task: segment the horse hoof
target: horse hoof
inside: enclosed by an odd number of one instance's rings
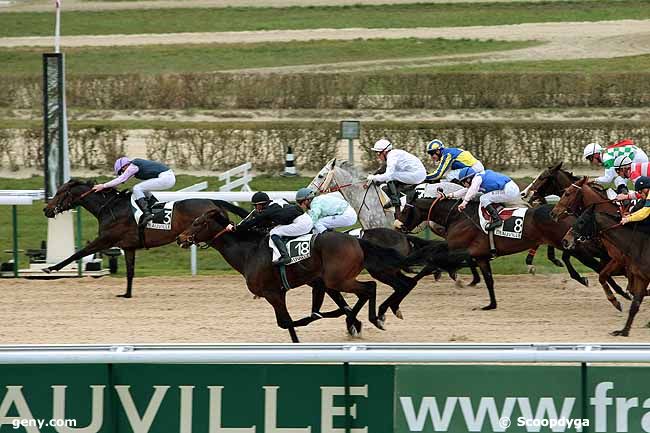
[[[529,275],[530,274],[535,275],[536,271],[536,269],[535,265],[527,265]]]
[[[130,294],[125,294],[127,293],[120,295],[116,295],[116,297],[120,298],[124,298],[128,299],[132,297]]]
[[[385,322],[378,318],[372,323],[376,326],[375,327],[381,330],[385,330]]]
[[[614,331],[610,334],[613,336],[619,336],[628,337],[630,332],[624,329],[622,330]]]
[[[623,293],[623,295],[622,295],[625,299],[630,300],[632,300],[632,297],[628,294],[630,293]]]
[[[589,285],[588,278],[586,277],[581,277],[578,281],[583,285],[586,287],[590,286]]]
[[[622,306],[620,302],[616,299],[610,301],[615,308],[619,311],[622,312]]]
[[[46,267],[48,268],[43,268],[42,271],[48,274],[49,274],[54,270],[50,267]]]
[[[434,275],[434,279],[435,281],[439,281],[441,278],[441,272],[435,272]]]
[[[401,309],[399,309],[394,313],[397,318],[401,320],[404,320],[403,313],[402,315]]]
[[[382,322],[383,323],[387,322],[386,321],[386,317],[385,314],[380,314],[377,316],[377,320]]]
[[[492,310],[497,308],[496,303],[494,304],[490,304],[486,306],[480,308],[480,310],[485,311],[487,311]]]

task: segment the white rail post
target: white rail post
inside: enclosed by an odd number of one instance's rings
[[[197,273],[197,262],[198,262],[196,245],[192,245],[190,249],[190,261],[191,275],[196,277]],[[208,182],[204,181],[179,190],[178,192],[194,192],[206,190],[208,186]]]

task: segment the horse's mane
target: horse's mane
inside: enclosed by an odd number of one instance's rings
[[[93,179],[72,178],[66,183],[68,183],[75,186],[78,185],[85,185],[91,187],[95,186],[97,182]]]
[[[593,182],[589,182],[588,185],[593,189],[602,194],[606,194],[607,189],[599,183],[591,181]]]
[[[237,240],[245,242],[251,242],[258,243],[267,236],[265,234],[252,230],[248,231],[236,231],[230,234],[236,237]],[[215,220],[225,227],[230,222],[226,213],[225,217],[216,209],[207,212],[216,216]],[[231,203],[219,200],[213,200],[217,206],[221,206],[225,209],[226,208],[235,210],[238,209],[245,212],[245,210]],[[247,211],[244,216],[248,215]]]
[[[238,206],[226,201],[220,200],[212,200],[214,204],[227,210],[244,219],[250,212]]]

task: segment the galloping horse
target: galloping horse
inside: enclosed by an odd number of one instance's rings
[[[286,306],[286,292],[283,288],[278,268],[271,264],[271,252],[266,243],[264,234],[253,232],[226,232],[225,228],[230,222],[227,212],[222,209],[212,209],[194,220],[190,226],[178,236],[177,243],[185,248],[194,243],[207,243],[217,249],[228,263],[245,277],[248,288],[256,296],[263,297],[273,306],[278,326],[289,331],[292,341],[299,342],[295,327],[305,325],[307,322],[293,322]],[[313,243],[310,257],[298,263],[287,267],[287,279],[293,287],[305,284],[322,283],[325,288],[343,292],[355,293],[359,299],[348,315],[348,327],[365,303],[369,301],[369,321],[382,330],[384,325],[378,319],[376,312],[376,285],[375,281],[361,282],[356,279],[363,269],[366,254],[390,267],[400,265],[404,258],[391,249],[381,247],[370,242],[334,231],[324,233],[316,237]]]
[[[648,252],[650,245],[650,235],[646,226],[639,231],[639,223],[621,226],[618,217],[608,213],[595,211],[595,205],[591,205],[580,216],[573,226],[573,234],[567,234],[566,239],[569,243],[573,243],[575,235],[579,240],[601,239],[614,261],[623,263],[627,271],[628,279],[628,289],[633,296],[626,323],[623,329],[611,332],[615,336],[628,336],[634,319],[647,292],[647,288],[650,282],[650,256]]]
[[[551,217],[556,221],[567,215],[580,215],[588,206],[593,206],[596,211],[607,213],[611,215],[618,215],[619,208],[607,198],[606,193],[600,185],[594,183],[590,184],[587,177],[584,178],[570,185],[554,208],[551,213]],[[616,275],[625,270],[624,262],[612,255],[612,251],[604,245],[611,260],[599,271],[599,281],[609,301],[620,311],[623,311],[620,303],[612,293],[608,283],[612,280],[612,275]],[[630,299],[629,295],[622,293],[616,291],[627,299]],[[631,283],[628,276],[628,288]],[[565,247],[570,245],[564,244]]]
[[[540,202],[546,204],[545,196],[552,195],[562,196],[569,187],[581,178],[561,168],[563,167],[561,162],[554,166],[550,167],[539,175],[531,185],[526,190],[528,203]],[[603,245],[595,241],[583,243],[571,250],[564,250],[562,256],[562,260],[565,264],[568,272],[571,278],[588,287],[588,280],[577,272],[570,261],[570,257],[575,257],[586,266],[599,273],[610,261],[611,259]],[[616,293],[628,299],[631,299],[611,277],[607,280]]]
[[[120,247],[124,252],[125,256],[127,283],[126,293],[118,297],[131,298],[135,264],[135,251],[146,247],[141,242],[138,226],[133,216],[130,200],[130,193],[107,189],[100,192],[89,194],[95,182],[72,179],[60,187],[55,195],[43,210],[46,217],[53,218],[60,213],[81,206],[97,218],[99,224],[97,237],[83,248],[61,262],[44,269],[47,273],[60,270],[65,266],[83,257],[111,247]],[[172,243],[178,234],[191,224],[194,219],[206,212],[228,203],[216,200],[198,199],[176,201],[170,230],[160,230],[144,229],[144,238],[148,249]],[[248,214],[243,210],[232,209],[242,218]]]
[[[479,265],[489,292],[490,304],[481,309],[485,310],[495,309],[497,305],[494,289],[494,283],[490,263],[492,256],[489,237],[479,226],[478,217],[479,203],[471,200],[464,212],[458,212],[457,206],[462,201],[442,198],[418,198],[412,203],[406,205],[400,217],[401,230],[408,232],[422,223],[428,221],[432,221],[445,227],[447,232],[447,239],[450,250],[466,249]],[[508,255],[527,250],[542,244],[548,244],[561,249],[561,239],[571,226],[566,222],[552,225],[549,215],[550,206],[546,205],[535,209],[528,210],[525,215],[521,239],[494,236],[494,244],[498,255]]]

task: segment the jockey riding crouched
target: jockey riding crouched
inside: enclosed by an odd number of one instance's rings
[[[427,175],[425,181],[430,183],[439,182],[444,177],[446,180],[451,181],[458,179],[459,173],[463,168],[470,167],[477,173],[481,173],[485,170],[483,164],[478,160],[468,151],[457,148],[446,148],[441,140],[435,139],[427,144],[426,148],[426,152],[430,155],[434,162],[439,162],[434,172]]]
[[[486,227],[487,232],[501,226],[502,221],[497,211],[492,204],[497,203],[505,203],[517,200],[519,198],[520,192],[518,185],[508,177],[502,174],[490,170],[486,170],[482,173],[478,173],[473,169],[468,167],[461,170],[459,174],[459,179],[461,183],[465,188],[454,192],[449,196],[453,198],[459,198],[464,197],[462,203],[458,205],[458,210],[462,213],[470,200],[479,192],[483,193],[479,200],[482,207],[485,208],[491,217],[491,221]]]
[[[290,260],[286,245],[281,236],[294,237],[306,234],[311,232],[313,225],[311,218],[304,212],[300,206],[291,204],[282,205],[277,202],[272,202],[267,194],[263,192],[256,192],[251,199],[256,209],[251,214],[235,226],[232,223],[225,228],[229,231],[245,231],[257,227],[266,225],[273,226],[269,233],[269,247],[272,249],[273,257],[272,261],[273,265],[284,265],[288,264]]]
[[[393,149],[392,143],[386,139],[379,139],[370,150],[377,152],[378,159],[382,162],[386,162],[386,168],[384,173],[368,175],[367,180],[377,184],[386,183],[386,188],[384,191],[390,199],[390,204],[394,207],[396,219],[398,215],[400,207],[400,193],[406,186],[413,185],[417,185],[423,182],[426,176],[426,170],[423,164],[415,155],[400,149]]]
[[[614,181],[617,193],[623,193],[627,192],[626,181],[622,177],[617,175],[614,165],[617,158],[621,156],[628,156],[632,162],[639,163],[648,162],[648,157],[645,152],[638,147],[629,139],[625,139],[611,145],[603,149],[598,143],[591,143],[586,146],[583,152],[583,156],[593,165],[603,166],[606,169],[604,175],[594,179],[595,182],[605,186]]]
[[[622,217],[621,224],[625,224],[631,222],[636,222],[644,220],[650,215],[650,201],[649,197],[650,189],[650,177],[646,176],[641,176],[636,179],[635,184],[635,189],[637,193],[637,197],[645,200],[643,207],[626,217]]]
[[[106,183],[95,185],[92,190],[94,193],[106,188],[113,188],[121,184],[133,177],[144,181],[133,186],[132,191],[136,204],[142,209],[143,214],[140,220],[140,226],[145,227],[147,223],[153,219],[152,213],[145,195],[146,192],[165,190],[173,187],[176,181],[174,173],[170,168],[159,162],[136,158],[132,160],[126,157],[121,157],[116,160],[114,167],[115,172],[118,177]]]
[[[338,228],[351,226],[357,223],[357,214],[350,204],[335,194],[320,195],[316,196],[316,192],[310,188],[303,188],[297,191],[296,197],[296,201],[300,207],[307,211],[313,221],[316,232],[321,233],[327,230],[332,230]]]
[[[643,176],[649,176],[650,163],[646,162],[638,163],[632,162],[632,159],[626,155],[620,155],[615,160],[613,166],[617,174],[627,182],[627,179],[634,181]],[[633,200],[639,198],[637,193],[634,191],[618,194],[616,198],[618,200]],[[635,186],[635,190],[637,190]]]

